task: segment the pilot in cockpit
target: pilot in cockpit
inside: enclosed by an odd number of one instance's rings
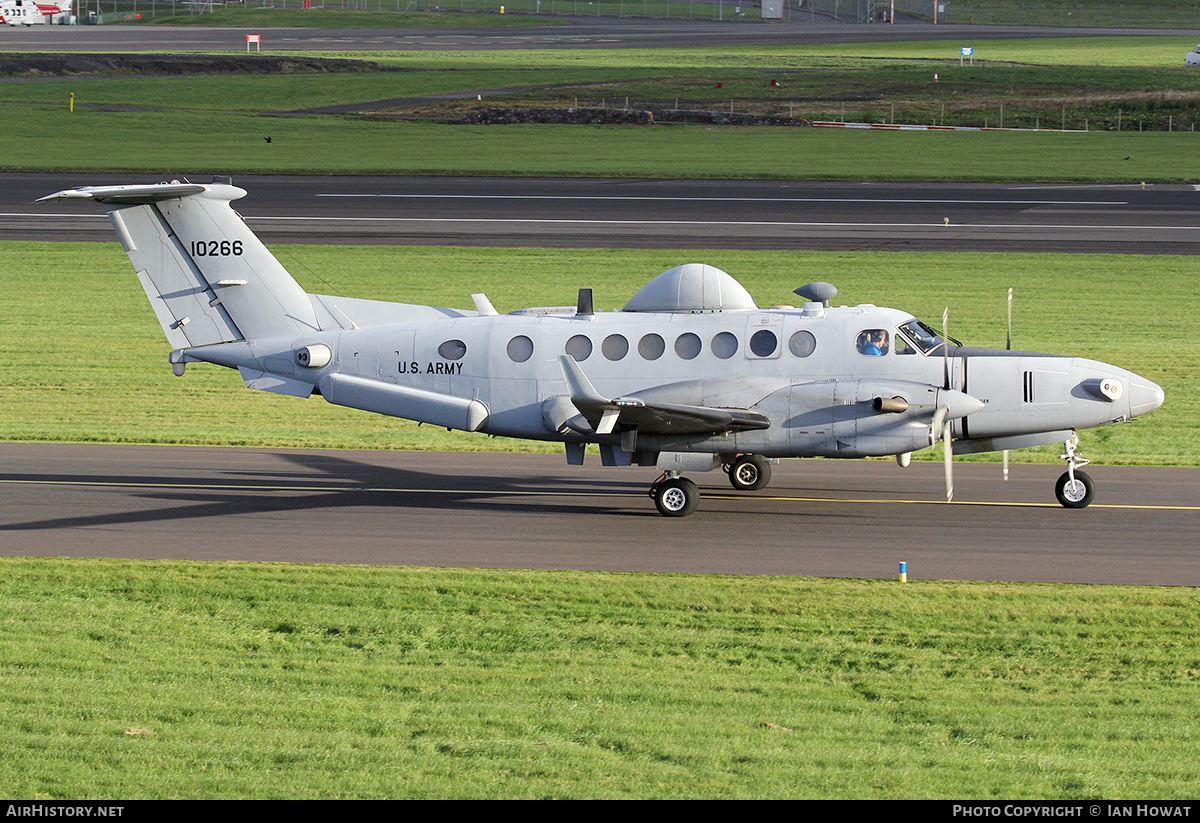
[[[859,352],[869,356],[882,356],[888,352],[888,333],[880,328],[872,330],[865,330],[858,335],[856,345]]]

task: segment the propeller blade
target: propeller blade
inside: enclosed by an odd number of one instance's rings
[[[935,410],[932,421],[932,443],[935,444],[941,437],[943,425],[949,412],[948,406],[938,406]]]
[[[951,389],[950,380],[950,369],[948,353],[949,349],[948,320],[948,306],[943,311],[943,350],[944,372],[944,389]]]
[[[954,488],[953,481],[952,456],[952,434],[951,430],[952,422],[948,418],[944,423],[942,437],[944,448],[944,459],[946,490],[946,498],[948,503],[952,501]]]
[[[951,428],[952,422],[949,418],[949,409],[945,406],[939,406],[935,411],[932,423],[932,433],[934,442],[942,440],[944,448],[944,455],[947,501],[952,501],[953,491],[952,464],[952,433]]]

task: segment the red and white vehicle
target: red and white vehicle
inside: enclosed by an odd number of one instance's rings
[[[0,0],[0,23],[11,26],[23,25],[28,26],[44,24],[48,22],[56,22],[58,17],[73,14],[74,0],[12,0]]]

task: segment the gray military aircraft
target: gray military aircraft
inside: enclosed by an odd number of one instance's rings
[[[763,489],[778,458],[894,456],[905,467],[913,451],[944,443],[948,500],[952,494],[950,454],[998,451],[1063,442],[1067,470],[1056,483],[1056,497],[1066,507],[1083,508],[1093,500],[1094,482],[1079,467],[1089,462],[1077,453],[1078,430],[1132,419],[1164,403],[1161,387],[1127,370],[1084,358],[964,346],[904,311],[870,305],[831,307],[837,288],[822,282],[800,287],[803,306],[761,309],[736,279],[714,267],[689,262],[652,278],[620,311],[595,311],[589,289],[580,289],[577,306],[532,308],[499,314],[484,294],[474,294],[472,311],[305,293],[230,205],[247,193],[220,176],[209,185],[185,182],[69,189],[40,200],[87,199],[103,204],[172,347],[168,360],[179,377],[189,363],[205,362],[238,369],[248,388],[305,398],[317,393],[333,404],[472,432],[564,443],[568,464],[583,464],[586,444],[598,444],[603,465],[656,466],[661,473],[649,492],[661,514],[684,517],[696,508],[699,490],[682,473],[725,469],[735,490]]]

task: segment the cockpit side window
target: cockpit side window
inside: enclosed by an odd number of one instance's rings
[[[882,329],[868,329],[860,332],[856,340],[856,348],[861,354],[869,356],[879,356],[886,355],[889,350],[889,335],[887,331]]]
[[[923,353],[928,354],[943,344],[941,336],[922,321],[914,319],[899,326],[899,331]]]

